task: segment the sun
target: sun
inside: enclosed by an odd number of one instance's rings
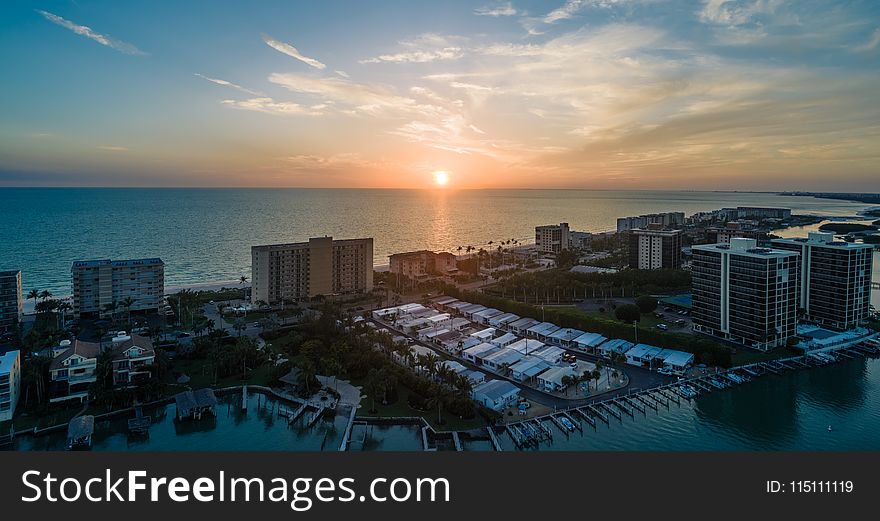
[[[446,186],[449,182],[449,174],[444,171],[437,171],[433,173],[434,183],[438,186]]]

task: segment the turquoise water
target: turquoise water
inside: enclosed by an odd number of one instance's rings
[[[583,451],[588,450],[757,450],[880,450],[880,359],[853,359],[834,365],[766,376],[735,388],[715,392],[682,404],[635,414],[634,420],[624,415],[622,422],[611,418],[609,427],[600,422],[595,430],[584,423],[584,433],[563,434],[551,421],[546,423],[554,433],[554,442],[542,444],[539,450]],[[240,411],[240,394],[222,396],[216,419],[179,423],[174,420],[174,404],[151,411],[154,422],[147,437],[128,437],[125,419],[97,422],[93,450],[226,451],[338,451],[349,414],[323,419],[309,429],[302,418],[292,425],[276,414],[276,401],[254,394],[250,394],[248,412]],[[349,451],[422,451],[421,431],[417,425],[369,426],[354,425]],[[16,439],[17,450],[64,450],[65,433],[58,433],[39,437],[22,436]],[[464,440],[463,450],[486,451],[493,449],[488,441]],[[510,438],[503,433],[499,437],[504,450],[516,450]],[[440,450],[451,450],[451,441],[440,441]]]
[[[734,388],[705,395],[692,402],[683,401],[680,407],[672,403],[668,411],[661,406],[658,413],[646,408],[646,415],[636,412],[634,420],[623,414],[622,422],[611,417],[609,426],[600,423],[595,430],[584,423],[584,433],[565,434],[550,422],[546,424],[555,432],[553,444],[543,444],[538,450],[656,450],[660,451],[713,450],[730,451],[743,450],[766,451],[880,450],[880,360],[853,359],[834,365],[766,376]],[[505,450],[515,450],[513,443],[505,433],[500,439]]]
[[[241,395],[236,392],[220,397],[216,418],[179,422],[175,420],[175,408],[173,404],[144,412],[154,419],[148,436],[128,436],[126,418],[97,422],[93,439],[93,450],[178,451],[218,451],[237,450],[260,451],[334,451],[339,449],[349,417],[347,410],[330,418],[323,418],[310,428],[306,425],[309,415],[305,414],[291,425],[277,414],[278,402],[256,393],[249,394],[247,411],[240,410]],[[418,426],[369,426],[365,439],[363,427],[355,427],[351,438],[359,441],[351,446],[351,450],[422,450],[422,442]],[[16,449],[21,450],[65,450],[66,433],[60,432],[37,437],[25,436],[16,438]]]
[[[534,241],[534,225],[569,221],[573,229],[597,232],[616,228],[616,217],[661,211],[683,211],[688,214],[733,205],[792,207],[795,212],[845,216],[854,214],[866,206],[859,203],[757,193],[551,190],[466,190],[220,189],[134,189],[0,188],[0,269],[22,269],[24,288],[48,289],[57,295],[70,294],[70,265],[75,259],[160,257],[166,262],[166,285],[236,280],[242,275],[250,276],[251,245],[306,240],[309,236],[374,237],[374,264],[386,264],[389,253],[425,248],[454,251],[459,246],[479,246],[512,238],[527,242]]]

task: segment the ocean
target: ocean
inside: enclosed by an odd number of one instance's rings
[[[374,237],[374,265],[387,264],[390,253],[420,249],[456,251],[459,246],[480,247],[510,239],[533,243],[535,225],[568,222],[574,230],[597,232],[614,229],[617,217],[664,211],[682,211],[687,214],[738,205],[792,208],[795,213],[850,217],[867,206],[860,203],[761,193],[644,191],[533,190],[238,189],[176,189],[0,188],[0,269],[21,269],[24,289],[46,289],[57,295],[70,295],[70,269],[73,261],[91,259],[161,257],[166,265],[166,287],[238,279],[241,275],[250,276],[251,245],[302,241],[327,234],[337,238]]]
[[[74,259],[160,257],[166,262],[167,285],[229,280],[250,274],[250,245],[305,240],[310,236],[375,237],[375,265],[386,264],[388,253],[422,248],[454,251],[459,246],[477,246],[512,238],[531,243],[535,224],[569,222],[573,229],[598,232],[615,228],[617,217],[662,211],[694,212],[739,205],[793,208],[794,213],[850,217],[867,206],[859,203],[759,193],[692,192],[628,192],[537,190],[280,190],[142,189],[0,189],[0,269],[22,269],[25,288],[49,289],[56,294],[70,293],[69,270]],[[877,450],[880,446],[880,360],[855,359],[830,366],[770,376],[666,410],[569,436],[557,431],[553,444],[542,446],[540,450]],[[338,441],[336,419],[314,432],[274,425],[270,418],[256,413],[251,423],[225,418],[205,433],[179,432],[165,420],[147,440],[132,445],[122,433],[125,426],[104,425],[96,443],[97,450],[183,450],[207,447],[217,450],[321,450]],[[402,428],[392,433],[377,431],[370,449],[419,450],[418,437]],[[59,448],[63,437],[29,440],[22,438],[20,449]],[[785,231],[785,235],[802,235],[816,226]],[[507,450],[514,448],[506,436],[502,440]],[[880,266],[875,253],[875,281]]]

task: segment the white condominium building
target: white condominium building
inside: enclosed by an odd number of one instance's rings
[[[253,304],[261,301],[272,304],[284,301],[306,301],[319,295],[325,296],[364,293],[373,290],[373,238],[334,240],[330,237],[310,238],[308,242],[256,246],[252,246],[252,287],[251,296]]]
[[[542,253],[559,253],[563,250],[571,249],[571,233],[568,223],[561,223],[557,225],[551,225],[537,226],[535,229],[535,242],[538,250]]]
[[[777,249],[758,248],[755,239],[734,238],[727,244],[693,246],[692,279],[693,306],[692,314],[695,331],[764,351],[783,346],[796,333],[799,257],[796,252]]]
[[[811,232],[807,238],[776,239],[772,241],[772,247],[798,252],[800,256],[800,292],[799,305],[806,319],[834,329],[847,330],[860,326],[870,318],[870,302],[873,261],[873,246],[869,244],[860,244],[836,241],[831,233]]]
[[[133,312],[160,310],[163,304],[164,290],[164,262],[158,258],[114,261],[110,259],[73,262],[72,275],[74,316],[78,319],[83,316],[94,317],[108,317],[112,312],[109,307],[115,304],[120,308],[124,307],[123,303],[129,298],[134,302],[126,310]]]
[[[0,354],[0,421],[6,421],[12,419],[19,398],[21,382],[20,373],[21,368],[20,365],[21,362],[20,353],[17,349]]]

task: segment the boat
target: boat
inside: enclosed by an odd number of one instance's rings
[[[565,426],[565,428],[569,431],[573,431],[576,429],[575,428],[571,421],[564,417],[560,417],[562,418],[559,418],[561,424]]]

